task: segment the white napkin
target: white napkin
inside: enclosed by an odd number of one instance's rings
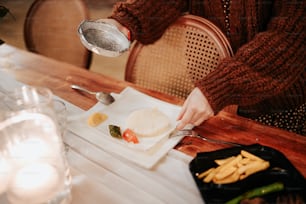
[[[180,109],[180,107],[157,99],[144,94],[130,87],[128,87],[121,92],[114,103],[108,106],[98,103],[92,108],[76,120],[70,121],[69,126],[70,130],[105,150],[116,154],[121,157],[147,168],[151,168],[171,149],[177,144],[182,137],[178,137],[168,138],[169,135],[176,126],[176,119]],[[119,140],[110,136],[108,125],[112,124],[125,128],[125,120],[132,111],[142,108],[157,108],[167,115],[170,119],[172,128],[164,134],[155,137],[141,138],[139,144],[130,144],[123,140]],[[109,118],[98,127],[89,127],[87,124],[88,117],[95,112],[101,112],[107,114]]]

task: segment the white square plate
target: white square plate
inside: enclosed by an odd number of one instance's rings
[[[106,151],[114,153],[121,157],[125,158],[146,168],[150,168],[154,165],[171,149],[179,142],[182,137],[178,137],[168,138],[169,134],[175,129],[177,116],[180,110],[180,107],[157,99],[149,96],[127,86],[116,98],[116,101],[112,104],[108,106],[98,103],[84,114],[77,119],[69,122],[69,129],[83,138],[98,146]],[[112,137],[109,132],[108,125],[118,125],[122,131],[125,129],[125,122],[130,113],[141,108],[156,108],[168,116],[171,121],[171,129],[165,133],[154,137],[144,137],[138,138],[140,142],[137,144],[128,143],[124,140],[117,139]],[[96,127],[91,127],[87,125],[87,119],[93,112],[100,112],[107,115],[109,118],[100,125]]]

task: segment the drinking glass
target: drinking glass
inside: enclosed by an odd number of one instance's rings
[[[53,102],[53,108],[55,112],[56,117],[59,127],[62,138],[63,140],[65,133],[66,135],[68,119],[67,118],[67,109],[66,104],[62,101],[58,99],[54,99]],[[69,146],[65,144],[64,143],[64,147],[66,154],[69,150]]]
[[[17,204],[68,204],[71,200],[71,176],[65,153],[60,129],[53,103],[53,97],[52,93],[49,89],[41,87],[24,86],[14,91],[1,95],[0,128],[0,203]]]
[[[53,108],[55,112],[56,119],[58,123],[61,135],[62,136],[64,136],[65,133],[67,128],[67,108],[64,102],[58,99],[54,99],[52,102]]]

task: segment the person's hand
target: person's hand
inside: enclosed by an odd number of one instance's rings
[[[102,22],[105,22],[113,25],[117,27],[119,31],[123,33],[127,38],[129,40],[131,40],[131,34],[128,28],[127,28],[121,24],[116,20],[111,18],[107,18],[105,19],[101,19]]]
[[[182,109],[177,119],[177,120],[181,120],[180,121],[176,128],[179,130],[183,129],[187,124],[190,124],[196,126],[200,125],[202,122],[208,119],[214,115],[214,113],[208,101],[199,88],[195,88],[189,95],[185,101],[183,105]]]

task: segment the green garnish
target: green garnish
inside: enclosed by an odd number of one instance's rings
[[[239,204],[240,201],[246,199],[263,196],[267,194],[280,191],[284,189],[284,184],[279,182],[276,182],[265,186],[259,187],[246,192],[246,193],[240,195],[225,203],[228,204]]]
[[[119,126],[113,125],[109,125],[108,128],[109,126],[109,131],[111,136],[115,138],[122,139],[121,130]]]

